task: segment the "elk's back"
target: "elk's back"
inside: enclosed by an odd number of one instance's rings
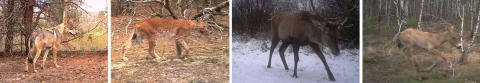
[[[313,33],[314,29],[313,24],[308,16],[301,15],[297,14],[292,14],[290,15],[284,15],[278,20],[282,20],[279,22],[278,29],[278,33],[279,37],[281,40],[290,41],[307,42],[310,34],[315,34]]]
[[[419,46],[420,48],[429,49],[434,48],[435,45],[438,44],[438,39],[432,33],[419,31],[414,29],[409,28],[401,32],[399,36],[400,43],[403,45],[411,47],[414,46]]]

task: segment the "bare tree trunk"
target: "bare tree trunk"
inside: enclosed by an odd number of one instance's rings
[[[170,14],[172,17],[172,18],[177,19],[178,19],[172,11],[170,7],[170,0],[165,0],[164,5],[164,6]]]
[[[474,42],[477,36],[478,30],[480,23],[480,10],[478,10],[477,21],[473,36],[471,41],[470,42],[469,46],[466,52],[463,52],[461,57],[459,61],[459,64],[463,64],[464,60],[464,59],[468,57],[468,54],[472,47],[473,49],[474,45]]]
[[[23,6],[25,6],[25,8],[23,16],[24,16],[23,19],[24,29],[22,30],[22,34],[24,37],[24,43],[25,51],[25,55],[27,55],[28,51],[28,45],[27,41],[28,43],[28,38],[30,37],[30,33],[34,32],[33,31],[33,13],[34,15],[33,10],[34,12],[33,8],[35,4],[35,0],[29,0],[22,2]]]
[[[418,24],[416,25],[418,25],[417,28],[421,30],[422,30],[421,27],[422,17],[424,6],[424,0],[422,0],[421,5],[420,13],[419,18]]]
[[[11,51],[13,46],[14,32],[13,34],[14,30],[14,25],[15,23],[14,18],[15,20],[14,16],[14,12],[13,11],[15,6],[13,5],[15,4],[14,1],[16,0],[7,0],[6,2],[7,4],[4,17],[5,18],[5,22],[6,22],[5,26],[7,30],[6,34],[6,38],[5,42],[4,51],[6,54],[10,54]]]
[[[399,27],[398,32],[400,32],[404,29],[407,28],[407,24],[408,8],[408,4],[403,0],[395,0],[395,2],[394,2],[396,6],[396,13],[398,20],[398,25]]]
[[[461,29],[460,31],[460,35],[459,33],[460,37],[460,42],[462,55],[465,54],[465,47],[463,43],[464,43],[464,38],[463,40],[464,34],[463,35],[464,31],[464,19],[465,15],[463,14],[465,14],[464,10],[465,10],[464,6],[462,6],[458,5],[457,8],[458,11],[457,12],[458,17],[461,19],[461,23],[460,26],[461,24],[460,29]],[[457,0],[457,3],[460,4],[460,2],[461,1]]]
[[[48,14],[52,14],[51,17],[47,18],[51,20],[48,22],[53,22],[52,26],[53,25],[57,25],[61,23],[63,18],[61,17],[57,17],[63,15],[63,10],[65,10],[64,5],[67,5],[63,3],[63,0],[51,0],[48,2],[55,3],[60,3],[58,4],[51,4],[52,11],[45,11],[50,13]]]

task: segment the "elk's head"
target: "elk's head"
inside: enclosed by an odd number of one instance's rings
[[[460,48],[462,44],[461,45],[460,36],[458,33],[455,29],[453,25],[450,24],[446,29],[446,32],[443,33],[445,34],[444,37],[448,39],[446,39],[452,46],[453,44],[456,48]]]
[[[337,36],[337,27],[331,26],[331,24],[330,23],[322,22],[320,21],[326,21],[324,20],[313,19],[311,20],[314,25],[315,28],[317,28],[316,34],[319,34],[317,39],[314,39],[322,42],[318,42],[324,44],[322,45],[328,47],[335,56],[338,56],[340,53],[340,51]]]

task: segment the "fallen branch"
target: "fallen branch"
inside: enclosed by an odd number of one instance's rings
[[[94,30],[97,29],[100,24],[101,23],[106,19],[102,19],[99,23],[96,24],[94,28],[89,29],[87,32],[83,33],[78,36],[74,36],[74,38],[70,39],[68,39],[67,41],[63,41],[60,43],[64,44],[62,43],[67,43],[74,40],[81,38],[85,36],[85,34],[89,33]]]
[[[229,2],[228,1],[224,1],[226,2],[223,2],[213,7],[209,8],[204,8],[203,10],[199,11],[203,13],[198,13],[197,15],[193,15],[195,16],[191,19],[196,20],[198,19],[198,18],[203,16],[205,14],[203,12],[209,12],[209,11],[213,13],[216,12],[220,12],[221,9],[227,7]]]

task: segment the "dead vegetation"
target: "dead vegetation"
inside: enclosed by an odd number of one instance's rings
[[[453,65],[445,61],[441,62],[443,60],[437,57],[439,56],[419,47],[414,47],[415,50],[408,52],[410,55],[412,60],[415,60],[418,64],[419,68],[426,68],[431,65],[435,62],[440,62],[429,72],[417,72],[412,64],[410,64],[408,58],[402,55],[403,52],[398,48],[390,48],[394,46],[392,46],[391,41],[395,34],[390,33],[389,34],[387,30],[382,32],[370,33],[364,34],[363,39],[363,55],[364,71],[363,76],[368,78],[363,79],[364,82],[422,82],[472,82],[479,81],[480,73],[479,68],[475,67],[480,65],[480,57],[476,56],[472,56],[466,59],[467,64],[461,65],[453,64]],[[448,44],[441,44],[437,49],[452,62],[458,61],[461,56],[461,51],[457,49],[454,45]],[[423,28],[423,31],[438,33],[443,31],[445,27],[441,25],[438,25],[438,23],[429,22],[422,25],[422,26],[430,28]],[[472,49],[471,55],[476,55],[480,49]],[[389,54],[389,50],[391,51],[391,55]]]
[[[124,10],[122,10],[112,14],[112,53],[111,57],[112,63],[112,82],[163,82],[184,83],[188,82],[199,83],[206,82],[221,83],[229,81],[229,71],[228,38],[228,27],[220,27],[223,25],[228,25],[229,20],[227,14],[223,14],[220,12],[228,11],[228,1],[222,1],[208,0],[205,2],[194,0],[178,0],[183,2],[172,4],[177,0],[146,1],[126,1],[118,0],[111,3],[114,3],[120,3],[120,7],[116,7]],[[200,31],[193,30],[188,37],[185,38],[185,42],[188,43],[190,50],[189,58],[182,60],[177,58],[175,47],[174,31],[162,31],[153,35],[157,35],[155,39],[156,43],[155,52],[159,57],[158,59],[144,59],[149,56],[147,43],[142,43],[138,45],[132,45],[129,52],[126,52],[125,56],[130,58],[128,61],[122,61],[121,48],[127,38],[127,34],[131,32],[131,27],[140,20],[153,17],[187,19],[202,21],[208,23],[208,29],[211,33],[207,35],[201,35]],[[115,8],[115,4],[111,5]],[[190,5],[185,7],[186,4]]]

